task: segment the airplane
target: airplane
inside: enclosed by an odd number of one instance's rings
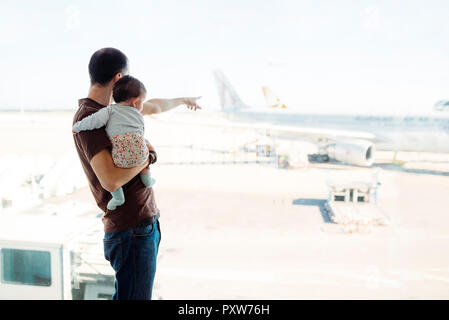
[[[286,139],[300,140],[304,139],[313,141],[318,147],[320,157],[318,161],[327,162],[332,158],[338,161],[360,166],[370,166],[374,163],[376,150],[394,151],[394,160],[398,151],[433,152],[449,152],[449,116],[441,114],[398,115],[332,114],[309,114],[292,111],[267,87],[262,87],[269,109],[254,108],[244,103],[221,70],[215,69],[213,73],[218,92],[222,113],[233,123],[229,126],[247,129],[252,129],[264,132],[268,135]]]
[[[434,106],[434,111],[448,111],[449,109],[449,100],[439,100]]]
[[[281,100],[274,94],[270,88],[266,86],[262,86],[262,90],[266,101],[266,104],[271,108],[281,108],[286,109],[287,107],[285,103],[281,102]]]

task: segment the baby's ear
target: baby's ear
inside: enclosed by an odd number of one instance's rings
[[[136,98],[132,98],[131,101],[132,106],[137,107],[137,104],[139,99],[137,96]]]

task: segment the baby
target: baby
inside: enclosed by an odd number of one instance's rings
[[[105,130],[111,141],[112,145],[112,158],[116,166],[122,168],[129,168],[137,166],[141,164],[147,160],[150,154],[144,138],[144,119],[141,113],[146,95],[146,90],[143,84],[136,78],[129,76],[124,76],[117,81],[113,88],[113,97],[116,103],[103,108],[91,115],[75,123],[72,130],[75,135],[81,131],[97,129],[106,126]],[[114,210],[125,202],[125,198],[122,186],[113,192],[111,192],[112,198],[107,205],[107,209]],[[156,181],[151,177],[148,167],[140,172],[140,176],[141,180],[146,187],[151,187]],[[155,152],[151,151],[150,164],[155,162],[156,158]]]

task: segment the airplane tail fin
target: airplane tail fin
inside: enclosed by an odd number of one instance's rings
[[[222,111],[234,110],[246,108],[248,107],[240,98],[222,71],[218,69],[213,70],[213,74],[216,84],[221,105]]]
[[[263,86],[262,89],[265,99],[267,106],[271,108],[287,108],[285,104],[283,104],[279,98],[275,95],[269,87],[265,86]]]

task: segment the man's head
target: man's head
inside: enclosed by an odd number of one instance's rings
[[[124,53],[117,49],[113,48],[102,48],[94,53],[91,58],[88,66],[91,85],[96,85],[105,86],[113,80],[113,84],[121,77],[128,74],[128,60]]]
[[[116,103],[125,103],[136,108],[141,112],[143,108],[143,103],[146,97],[146,89],[142,82],[131,76],[127,75],[122,77],[114,84],[113,91],[113,98]]]

